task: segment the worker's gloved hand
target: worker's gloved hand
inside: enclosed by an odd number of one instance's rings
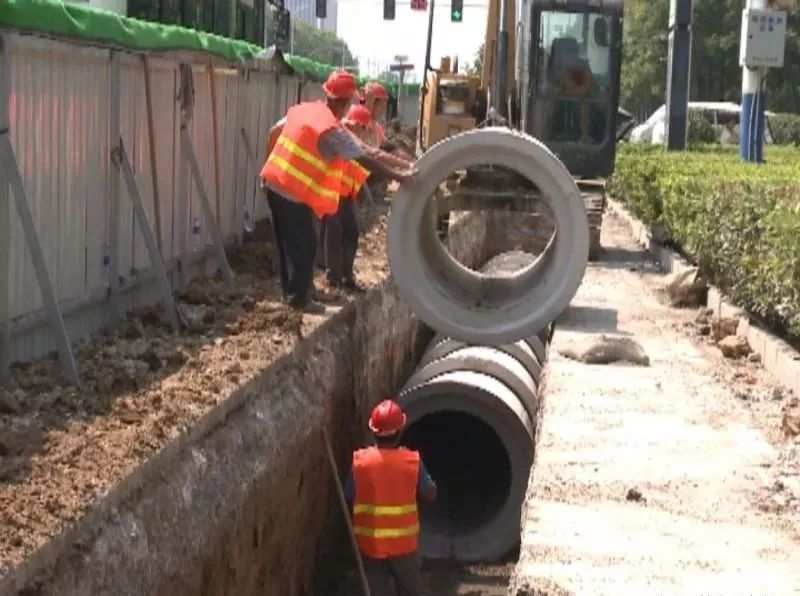
[[[415,168],[410,168],[405,170],[399,171],[395,174],[395,177],[399,183],[404,184],[411,182],[415,178],[419,171]]]

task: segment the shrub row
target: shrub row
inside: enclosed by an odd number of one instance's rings
[[[769,118],[769,126],[775,143],[779,145],[794,145],[800,147],[800,115],[792,114],[777,114]]]
[[[703,273],[739,304],[771,323],[780,325],[793,336],[800,336],[800,150],[793,147],[769,147],[765,154],[766,165],[743,164],[739,160],[736,148],[712,146],[685,152],[665,152],[660,147],[637,145],[622,145],[619,150],[610,192],[642,220],[650,224],[662,224],[669,238],[678,244],[699,266]]]

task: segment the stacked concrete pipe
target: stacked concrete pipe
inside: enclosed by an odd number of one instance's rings
[[[546,146],[530,136],[505,128],[484,128],[453,136],[429,149],[417,162],[419,173],[415,182],[401,187],[394,201],[389,223],[388,249],[391,272],[401,296],[417,316],[430,327],[448,337],[475,344],[499,345],[512,343],[533,336],[555,319],[568,305],[581,283],[588,260],[589,238],[586,214],[579,189],[566,167]],[[505,276],[471,270],[460,263],[448,252],[437,233],[438,201],[435,195],[440,183],[451,173],[486,164],[511,170],[528,179],[538,189],[538,200],[555,221],[556,232],[544,252],[522,269]],[[481,204],[489,205],[496,199],[486,198]]]
[[[493,561],[505,555],[519,541],[520,515],[533,458],[535,429],[539,402],[539,388],[550,335],[549,325],[537,334],[523,340],[497,346],[473,345],[438,334],[430,343],[417,368],[397,397],[408,416],[404,444],[420,451],[431,474],[439,485],[440,493],[437,503],[422,507],[421,552],[427,558],[467,561]],[[483,271],[501,271],[517,267],[520,262],[534,257],[511,253],[498,256],[484,267]]]

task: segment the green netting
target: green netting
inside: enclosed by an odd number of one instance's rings
[[[254,58],[265,51],[261,48],[246,42],[172,25],[158,24],[121,16],[117,14],[83,5],[64,3],[54,0],[0,0],[0,26],[27,31],[101,42],[136,50],[153,51],[185,50],[207,52],[232,61]]]
[[[232,62],[255,58],[264,53],[264,49],[250,43],[182,27],[138,20],[84,5],[65,3],[58,0],[0,0],[0,27],[109,44],[138,51],[197,51],[210,53]],[[322,81],[336,68],[303,57],[286,54],[285,59],[297,73],[317,81]],[[405,94],[419,93],[419,85],[404,85]],[[391,93],[396,94],[398,85],[394,83],[383,83]],[[359,84],[364,85],[369,79],[359,76]]]

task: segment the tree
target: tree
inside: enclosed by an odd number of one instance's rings
[[[639,0],[626,3],[623,43],[623,61],[621,91],[621,104],[640,119],[645,118],[665,101],[666,70],[667,66],[669,0]],[[691,101],[741,101],[741,69],[738,62],[742,1],[738,0],[696,0],[692,28],[692,55],[690,97]],[[800,112],[800,70],[795,67],[800,58],[800,14],[790,14],[787,32],[784,69],[770,69],[768,81],[768,109],[789,112]]]
[[[483,64],[484,43],[483,41],[476,51],[472,63],[465,66],[465,70],[467,74],[480,76],[482,72]]]
[[[293,25],[293,53],[315,61],[334,66],[355,66],[356,62],[346,42],[330,31],[318,29],[302,21],[296,20]]]

